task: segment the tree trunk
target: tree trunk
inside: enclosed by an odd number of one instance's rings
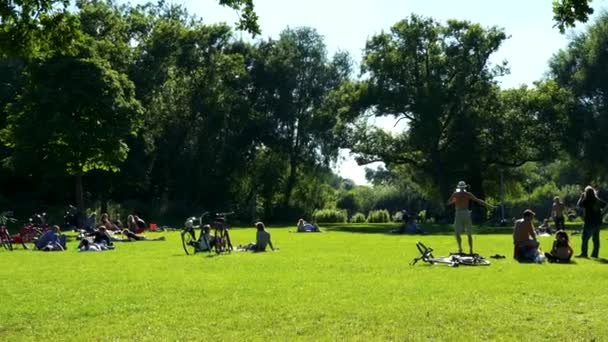
[[[82,176],[83,175],[79,174],[75,176],[75,194],[77,207],[77,211],[78,227],[83,229],[84,225],[84,217],[85,211],[84,196],[83,187]]]
[[[286,188],[284,195],[284,199],[283,206],[284,208],[288,208],[292,193],[295,186],[297,175],[297,161],[295,157],[291,157],[290,160],[290,173],[288,177]]]
[[[469,176],[470,190],[475,196],[482,200],[485,200],[485,192],[483,188],[483,180],[481,172],[481,166],[477,163],[472,163],[470,166],[470,172]],[[480,224],[485,221],[485,214],[488,209],[478,204],[474,204],[472,210],[472,219],[475,224]]]

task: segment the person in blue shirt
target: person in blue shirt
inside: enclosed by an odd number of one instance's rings
[[[51,229],[43,233],[38,239],[36,243],[36,249],[44,251],[62,251],[66,249],[66,236],[61,234],[59,226],[55,225],[51,227]]]

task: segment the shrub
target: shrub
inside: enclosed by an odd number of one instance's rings
[[[401,211],[397,211],[393,216],[392,221],[395,222],[402,222],[403,220],[403,212]]]
[[[359,212],[357,213],[356,213],[352,216],[351,221],[353,223],[364,223],[366,222],[366,218],[364,214]]]
[[[346,210],[332,209],[323,209],[317,210],[313,213],[313,220],[318,223],[345,223],[347,219],[347,215]]]
[[[388,211],[389,210],[384,209],[382,210],[374,210],[369,212],[367,221],[370,223],[383,223],[390,222],[390,217],[391,217]]]

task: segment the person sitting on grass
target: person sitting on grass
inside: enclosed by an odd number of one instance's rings
[[[119,231],[119,229],[114,223],[110,221],[109,216],[107,213],[103,213],[101,216],[101,220],[100,225],[102,225],[104,226],[106,230],[115,231]]]
[[[237,247],[237,250],[249,251],[258,252],[262,252],[266,251],[266,247],[269,246],[274,251],[275,249],[271,241],[271,237],[269,233],[265,229],[265,225],[261,222],[257,222],[256,225],[257,230],[256,237],[256,243],[251,243],[245,246],[241,246]]]
[[[141,219],[139,214],[135,214],[133,215],[135,222],[136,226],[136,230],[131,230],[134,232],[138,234],[139,234],[144,232],[146,228],[146,223],[142,218]]]
[[[556,233],[551,252],[549,253],[545,253],[546,258],[550,262],[565,263],[569,263],[571,258],[573,254],[573,250],[569,243],[569,239],[568,235],[565,231],[561,230]]]
[[[128,238],[121,240],[119,240],[123,242],[142,241],[163,241],[167,239],[163,236],[152,238],[147,237],[142,235],[138,235],[135,233],[127,229],[123,229],[122,234]]]
[[[97,213],[93,212],[86,219],[84,225],[84,230],[88,232],[90,232],[94,230],[96,225],[96,214]]]
[[[319,228],[317,226],[310,223],[301,218],[298,222],[297,225],[297,232],[320,232]]]
[[[551,235],[551,228],[549,223],[549,219],[545,219],[541,225],[537,228],[536,233],[539,236],[547,236]]]
[[[54,224],[51,229],[45,232],[40,236],[36,242],[36,249],[44,251],[64,251],[66,248],[66,236],[60,233],[60,227]]]
[[[113,237],[108,233],[107,228],[103,225],[101,225],[97,227],[97,229],[93,232],[86,235],[94,237],[92,242],[96,244],[104,244],[108,246],[111,246]]]
[[[214,246],[215,248],[215,241],[216,241],[215,237],[210,234],[210,232],[211,228],[209,224],[205,224],[202,228],[200,237],[199,238],[199,249],[202,251],[210,251]]]
[[[516,220],[513,233],[513,240],[516,252],[515,253],[516,258],[520,261],[533,261],[537,258],[539,243],[537,239],[534,227],[532,222],[535,214],[532,210],[526,209],[523,213],[523,219]]]

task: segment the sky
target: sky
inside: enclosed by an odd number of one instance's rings
[[[367,39],[383,30],[388,30],[394,23],[407,17],[412,13],[429,17],[444,22],[448,19],[469,20],[487,26],[501,26],[510,37],[490,59],[494,65],[507,59],[512,73],[499,79],[502,88],[516,87],[523,84],[531,85],[535,81],[541,79],[547,71],[547,62],[554,53],[568,44],[568,34],[561,35],[558,29],[553,27],[551,0],[335,0],[254,0],[255,9],[258,16],[263,38],[276,38],[282,30],[288,27],[308,26],[316,28],[318,32],[324,36],[329,54],[344,49],[350,53],[354,61],[359,62]],[[167,0],[171,3],[185,5],[191,13],[203,18],[204,23],[226,22],[231,25],[237,21],[238,15],[234,10],[220,6],[218,0]],[[334,169],[340,176],[354,180],[358,184],[366,184],[364,166],[358,166],[346,149],[341,152],[341,159]],[[391,118],[384,118],[375,122],[387,130],[403,129],[403,124],[393,128],[395,120]],[[600,10],[608,8],[608,0],[594,0],[593,5],[597,14]],[[244,37],[248,37],[248,33],[237,33]],[[379,163],[367,165],[373,168]]]

